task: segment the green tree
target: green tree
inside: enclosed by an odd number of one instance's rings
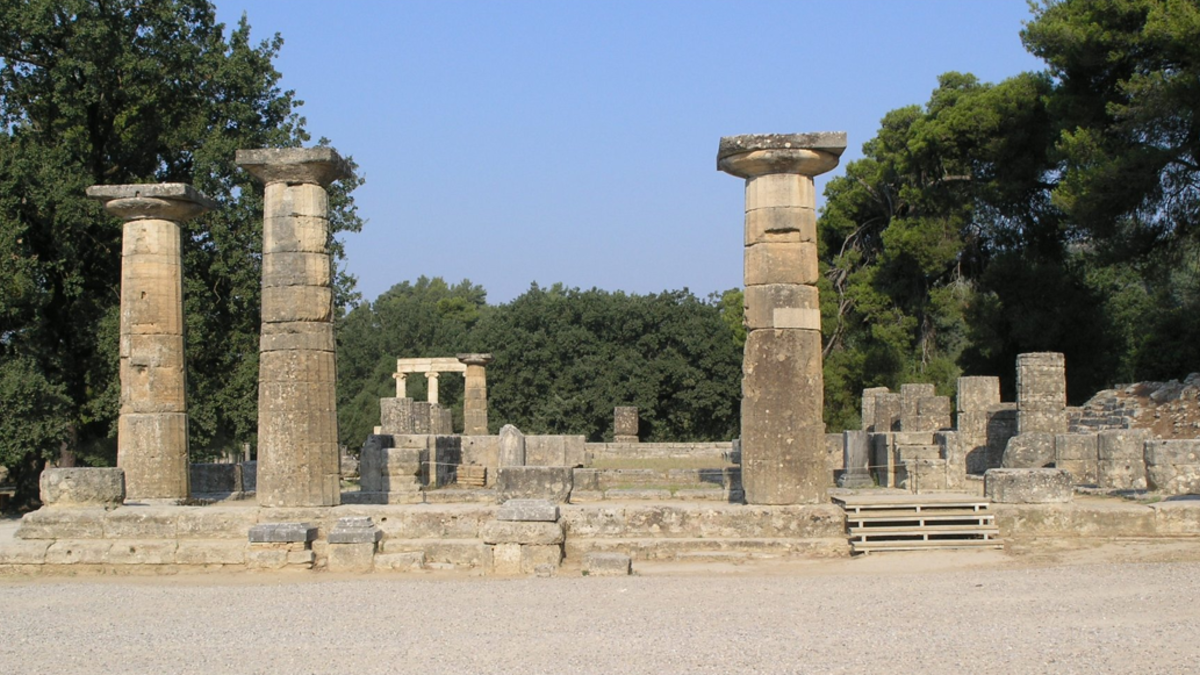
[[[183,250],[188,379],[193,457],[204,457],[238,441],[253,441],[256,411],[257,345],[261,235],[261,187],[232,164],[237,148],[296,146],[308,139],[292,91],[281,91],[272,61],[283,43],[280,37],[252,46],[245,17],[228,35],[205,0],[0,0],[0,254],[6,259],[0,273],[0,361],[29,363],[45,383],[45,392],[66,395],[70,405],[54,408],[56,423],[47,428],[66,428],[65,436],[49,433],[28,443],[28,456],[45,459],[56,453],[68,464],[77,453],[88,463],[111,462],[115,448],[117,324],[121,226],[83,195],[87,185],[150,182],[189,182],[220,203],[221,209],[184,225]],[[333,224],[343,232],[361,227],[348,194],[354,183],[335,190]],[[344,274],[339,298],[353,297]]]

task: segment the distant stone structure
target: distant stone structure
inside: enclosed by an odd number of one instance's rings
[[[488,412],[486,374],[485,367],[494,360],[491,354],[474,353],[457,355],[457,359],[466,366],[463,405],[464,435],[488,435]]]
[[[340,503],[340,466],[337,436],[336,393],[336,361],[333,320],[332,266],[327,246],[329,238],[327,185],[352,175],[348,164],[331,148],[238,150],[235,162],[265,184],[264,201],[258,440],[259,477],[257,494],[260,505],[277,507],[332,506]]]
[[[847,142],[845,132],[734,136],[721,139],[718,152],[718,169],[745,180],[745,321],[747,332],[744,355],[741,420],[743,480],[746,502],[753,504],[796,504],[825,502],[831,473],[824,453],[822,350],[820,311],[817,287],[818,275],[815,198],[813,177],[836,167]]]
[[[125,498],[136,501],[147,499],[186,499],[189,495],[188,440],[185,358],[184,353],[181,240],[179,224],[216,207],[215,203],[185,183],[96,186],[87,189],[88,197],[103,201],[106,211],[123,219],[119,364],[121,389],[118,429],[118,466],[125,470]]]

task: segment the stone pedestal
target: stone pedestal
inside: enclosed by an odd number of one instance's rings
[[[492,354],[458,354],[457,359],[466,365],[463,408],[464,426],[463,435],[478,436],[488,435],[488,421],[486,367],[493,359]]]
[[[188,443],[182,297],[182,273],[180,224],[217,206],[187,184],[148,184],[142,185],[94,186],[87,190],[88,197],[104,201],[106,211],[124,220],[122,251],[120,334],[119,350],[121,391],[118,427],[118,466],[125,470],[127,500],[188,498]]]
[[[620,406],[614,408],[614,443],[639,443],[638,433],[640,424],[638,408],[631,406]]]
[[[817,503],[825,500],[831,476],[824,449],[821,319],[816,285],[818,278],[814,176],[835,168],[846,144],[845,133],[817,133],[809,134],[733,136],[720,139],[717,169],[745,179],[745,320],[747,331],[743,368],[742,433],[743,482],[746,501],[751,504]]]
[[[259,504],[272,507],[337,505],[340,500],[340,471],[337,440],[335,344],[333,334],[332,266],[327,247],[329,233],[327,185],[351,175],[347,164],[331,148],[238,150],[236,163],[264,183],[262,324],[259,384]]]

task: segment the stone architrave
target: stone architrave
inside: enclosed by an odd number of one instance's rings
[[[486,366],[494,360],[492,354],[459,354],[456,358],[465,365],[463,411],[464,423],[463,436],[483,436],[488,434],[488,418],[486,372]]]
[[[179,224],[216,207],[215,203],[187,184],[94,186],[87,189],[87,197],[103,201],[106,211],[124,220],[122,247],[119,367],[121,388],[118,428],[118,466],[125,471],[126,499],[183,499],[189,497],[188,436],[183,325],[181,240]]]
[[[814,176],[835,168],[847,144],[844,131],[802,134],[748,135],[721,138],[716,167],[727,173],[745,179],[744,299],[747,334],[743,364],[743,393],[741,413],[742,477],[746,501],[751,504],[790,504],[823,502],[832,476],[824,451],[823,396],[821,322],[817,287],[818,273]]]
[[[259,404],[259,483],[257,493],[260,506],[332,506],[340,503],[340,466],[337,440],[335,343],[333,333],[332,266],[327,246],[329,237],[327,185],[352,175],[347,163],[331,148],[238,150],[236,163],[265,184],[263,233],[262,328],[260,343]]]

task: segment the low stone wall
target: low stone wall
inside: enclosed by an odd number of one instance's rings
[[[701,443],[587,443],[585,447],[588,463],[601,460],[644,459],[675,459],[710,460],[720,463],[728,463],[735,460],[733,442]]]

